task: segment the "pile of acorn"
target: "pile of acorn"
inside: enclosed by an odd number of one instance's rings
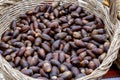
[[[92,73],[101,63],[105,57],[110,46],[109,37],[104,28],[104,25],[100,18],[97,17],[84,10],[83,8],[75,4],[71,3],[66,3],[62,4],[58,3],[50,5],[51,4],[46,4],[41,6],[39,5],[33,10],[28,11],[24,14],[21,14],[18,21],[14,20],[11,24],[9,30],[5,31],[1,38],[0,47],[0,53],[9,63],[12,67],[22,72],[22,73],[31,77],[46,80],[48,79],[53,80],[73,80]]]

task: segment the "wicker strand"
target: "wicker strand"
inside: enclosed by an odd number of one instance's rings
[[[76,80],[81,80],[96,79],[104,75],[109,69],[115,59],[117,58],[118,50],[120,46],[120,39],[119,41],[120,33],[120,25],[116,19],[116,22],[117,24],[114,23],[114,21],[110,21],[115,18],[115,16],[111,17],[111,20],[109,17],[109,13],[111,13],[108,7],[104,7],[101,3],[96,0],[77,0],[79,1],[75,0],[61,0],[62,2],[66,1],[68,2],[72,2],[77,4],[93,14],[102,19],[105,25],[105,28],[111,38],[110,41],[111,39],[111,44],[108,52],[106,57],[103,61],[102,64],[89,75],[82,77]],[[8,28],[9,30],[9,25],[11,22],[13,20],[19,16],[19,14],[24,13],[28,10],[30,10],[34,8],[35,6],[40,4],[45,3],[47,3],[43,1],[45,0],[31,0],[27,1],[23,1],[19,2],[12,6],[8,8],[4,8],[6,9],[0,11],[0,12],[2,15],[0,18],[0,33],[1,31],[0,37]],[[8,62],[0,55],[0,70],[4,75],[6,79],[7,80],[37,80],[39,79],[34,79],[23,74],[19,71],[12,68]],[[51,0],[50,1],[49,3],[53,3],[52,2]],[[114,11],[113,8],[111,11]]]

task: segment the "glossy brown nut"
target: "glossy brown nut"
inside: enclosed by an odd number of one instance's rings
[[[40,69],[40,72],[41,76],[48,78],[50,76],[46,73],[45,73],[43,69]]]
[[[104,44],[104,50],[107,52],[110,46],[110,42],[108,41],[107,40]]]
[[[82,37],[88,37],[89,36],[86,30],[82,29],[81,28],[81,33]]]
[[[27,47],[24,53],[24,55],[25,57],[30,56],[33,54],[34,50],[34,49],[31,48],[33,47]]]
[[[11,23],[10,27],[11,29],[15,29],[17,25],[16,20],[13,20]]]
[[[58,52],[54,52],[53,55],[53,59],[58,60],[59,58],[59,53]]]
[[[72,72],[70,71],[66,71],[59,76],[65,80],[73,78],[72,77]]]
[[[21,59],[20,57],[16,57],[14,62],[17,67],[20,63]]]
[[[23,74],[31,76],[33,73],[31,69],[27,69],[25,68],[20,71],[23,73]]]
[[[66,28],[66,32],[70,35],[74,34],[73,33],[71,29],[70,28]]]
[[[100,63],[99,59],[95,58],[93,60],[97,68],[98,66],[99,68]]]
[[[68,20],[68,25],[72,25],[74,23],[74,19],[68,19],[69,21]]]
[[[50,32],[51,28],[45,28],[47,29],[43,29],[43,33],[46,34],[48,34]]]
[[[35,78],[41,77],[41,74],[35,73],[37,74],[33,74],[32,77]]]
[[[75,11],[73,12],[71,12],[71,16],[74,18],[79,17],[79,14]]]
[[[20,48],[26,46],[21,42],[14,42],[12,45],[15,47],[19,47]]]
[[[93,71],[93,69],[85,69],[86,76],[87,75],[88,75],[92,73]]]
[[[69,68],[67,69],[71,69],[72,65],[71,63],[66,62],[62,63]]]
[[[60,17],[61,16],[65,15],[68,11],[62,10],[60,11],[59,12]]]
[[[89,63],[89,61],[88,60],[84,60],[80,62],[80,64],[82,67],[86,67]]]
[[[49,27],[55,29],[53,28],[58,28],[59,25],[58,22],[54,21],[49,25]]]
[[[13,49],[7,49],[3,54],[3,56],[10,55],[13,51]]]
[[[87,56],[83,59],[86,60],[90,61],[92,58],[91,56]]]
[[[60,40],[56,40],[52,45],[52,49],[54,49],[54,50],[59,48],[60,44]]]
[[[12,61],[12,56],[11,55],[7,55],[5,58],[8,62]]]
[[[83,25],[82,20],[80,18],[76,18],[75,20],[75,24],[79,25]]]
[[[29,65],[27,61],[23,59],[20,60],[20,66],[21,64],[22,68],[28,67]]]
[[[68,7],[72,4],[70,3],[65,3],[67,4],[63,4],[63,6],[65,9],[70,8]]]
[[[28,21],[24,19],[23,19],[19,21],[22,23],[20,24],[29,25]]]
[[[68,43],[64,46],[64,50],[63,48],[64,52],[66,52],[66,53],[70,51],[70,44]]]
[[[58,17],[59,15],[59,11],[56,9],[54,9],[54,13],[55,17]]]
[[[67,41],[71,41],[72,39],[72,37],[70,36],[66,36],[64,40]]]
[[[91,50],[93,51],[92,52],[96,54],[100,54],[99,55],[103,53],[103,50],[99,48],[95,48]]]
[[[49,35],[45,34],[41,34],[41,38],[45,40],[49,40],[48,41],[52,39]]]
[[[85,68],[79,68],[81,73],[83,74],[87,74],[85,72]]]
[[[40,68],[36,66],[32,66],[28,69],[30,69],[34,72],[32,73],[38,73],[40,69]]]
[[[95,16],[93,15],[87,15],[89,16],[85,16],[83,19],[91,21],[95,19]]]
[[[83,29],[84,29],[88,32],[92,32],[93,28],[89,26],[85,25],[84,27],[83,25]]]
[[[52,59],[51,62],[52,65],[59,67],[61,65],[60,62],[54,59]]]
[[[21,32],[26,32],[31,28],[29,27],[31,26],[25,25],[21,28]]]
[[[21,14],[20,13],[19,18],[24,19],[28,18],[27,17],[27,15],[25,14]]]
[[[97,41],[102,43],[106,41],[106,36],[104,35],[92,35],[92,38]]]
[[[77,50],[77,54],[79,54],[87,50],[85,49],[87,48],[81,48]]]
[[[71,58],[78,56],[76,55],[76,51],[75,50],[71,50]]]
[[[87,46],[88,49],[92,49],[97,48],[97,46],[91,43],[88,43]]]
[[[65,65],[61,64],[59,68],[60,72],[64,72],[68,70],[68,69]]]
[[[86,37],[81,39],[83,40],[81,41],[88,42],[91,40],[91,37]]]
[[[90,33],[95,26],[96,28],[95,21],[91,21],[91,22],[86,23],[86,27],[87,25],[91,30],[88,30]],[[86,28],[86,29],[87,29],[88,28]]]
[[[88,64],[88,66],[89,68],[94,70],[96,68],[96,64],[92,61],[91,60]]]
[[[52,3],[52,7],[55,8],[59,6],[59,2],[55,1],[57,2]]]
[[[29,36],[27,37],[29,41],[30,40],[32,42],[36,41],[34,40],[36,39],[32,36]]]
[[[81,38],[81,34],[78,32],[73,32],[73,37],[77,39],[80,39]]]
[[[43,23],[39,23],[38,25],[39,29],[45,29],[46,27]]]
[[[96,41],[92,40],[90,42],[97,46],[98,46],[102,45]]]
[[[87,52],[85,50],[84,52],[82,52],[78,55],[83,58],[87,55]]]
[[[66,53],[62,52],[59,54],[59,60],[61,63],[65,61],[65,55],[64,54]]]
[[[82,7],[78,7],[76,10],[77,13],[78,11],[79,15],[82,11]]]
[[[45,60],[49,60],[47,61],[51,60],[53,55],[51,54],[53,53],[48,53],[46,56]]]
[[[89,21],[82,19],[82,22],[85,26]],[[83,17],[87,15],[83,13],[82,14],[81,12],[80,17],[83,16]]]
[[[34,32],[36,31],[30,30],[27,32],[27,35],[30,35],[35,36],[36,33]]]
[[[81,26],[76,25],[72,25],[74,26],[71,26],[71,30],[73,31],[77,31],[81,30]]]
[[[97,56],[90,50],[85,51],[87,52],[87,54],[93,58],[95,58]]]
[[[50,20],[54,20],[55,18],[54,13],[50,13],[49,18]]]
[[[51,79],[56,79],[58,74],[60,73],[57,67],[53,66],[52,71],[51,69],[50,75]]]
[[[6,42],[11,39],[11,36],[4,36],[3,38],[2,36],[2,41]]]
[[[77,67],[73,67],[72,66],[71,71],[73,75],[74,76],[78,76],[76,75],[80,74],[79,69]]]
[[[67,33],[63,32],[59,32],[61,33],[57,33],[54,38],[57,39],[64,39],[67,35]]]
[[[67,17],[63,16],[64,17],[59,18],[60,21],[64,23],[67,23]]]
[[[34,43],[37,47],[38,46],[42,43],[42,40],[39,36],[38,38],[36,38]]]
[[[45,14],[44,12],[44,17],[47,18],[49,18],[49,14],[50,15],[47,11]]]
[[[76,46],[81,47],[85,47],[85,43],[83,41],[79,40],[74,40]]]
[[[23,41],[25,39],[27,39],[27,34],[25,34],[23,33],[21,37],[22,37]]]
[[[67,23],[63,23],[65,24],[61,24],[63,25],[61,26],[63,29],[69,27],[69,24]]]
[[[41,45],[46,52],[50,52],[51,50],[50,46],[46,45],[48,44],[42,43]]]
[[[26,51],[25,47],[21,47],[21,48],[17,54],[17,56],[21,56],[20,57],[24,55],[25,49]]]
[[[80,63],[79,58],[80,57],[74,57],[71,59],[71,63],[74,65],[80,66],[79,65]]]
[[[43,65],[43,70],[46,72],[51,72],[52,68],[51,64],[48,62],[44,62]]]
[[[78,48],[75,43],[76,42],[69,42],[69,43],[72,48]]]
[[[33,26],[35,30],[38,29],[38,24],[37,20],[33,22]]]
[[[69,11],[73,11],[77,9],[77,6],[74,4],[73,4],[69,7]]]
[[[35,57],[35,56],[31,58],[29,62],[28,62],[30,66],[36,66],[37,65],[39,61],[38,62],[38,57]]]

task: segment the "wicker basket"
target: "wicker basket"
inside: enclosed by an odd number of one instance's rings
[[[111,38],[110,37],[111,45],[108,51],[107,55],[99,67],[93,71],[90,75],[85,76],[78,79],[77,80],[89,80],[101,78],[109,69],[113,62],[117,57],[118,52],[120,43],[119,37],[120,31],[119,25],[120,27],[120,25],[116,17],[116,8],[113,0],[111,0],[111,3],[110,10],[106,7],[104,7],[101,3],[96,0],[65,0],[61,0],[61,4],[65,2],[72,2],[76,4],[77,4],[85,9],[98,17],[100,17],[103,21],[105,25],[105,28]],[[3,32],[4,33],[8,28],[9,30],[9,26],[12,20],[16,19],[19,15],[20,14],[24,13],[29,10],[32,9],[34,9],[35,6],[39,4],[39,5],[43,5],[45,3],[52,3],[56,1],[50,0],[46,0],[48,1],[42,0],[30,0],[28,1],[23,1],[19,2],[8,8],[2,9],[0,12],[2,16],[0,18],[0,38]],[[5,76],[6,80],[37,80],[39,79],[34,79],[23,74],[19,71],[12,68],[8,62],[0,55],[0,70],[3,74]],[[110,12],[110,16],[109,14]]]

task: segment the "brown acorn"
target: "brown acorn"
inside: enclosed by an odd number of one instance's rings
[[[40,68],[36,66],[32,66],[28,69],[31,69],[33,72],[34,73],[40,72],[39,71]]]
[[[63,32],[59,32],[61,33],[57,33],[55,36],[55,39],[64,39],[67,35],[67,33]]]
[[[81,47],[85,47],[85,43],[83,41],[79,40],[74,40],[76,46]]]
[[[65,80],[73,78],[72,77],[72,72],[70,71],[66,71],[59,76]]]
[[[106,41],[106,36],[104,35],[92,35],[92,38],[97,41],[102,43]]]
[[[31,76],[33,73],[31,69],[27,69],[25,68],[21,70],[22,73],[26,75]]]
[[[46,52],[50,52],[51,50],[50,46],[46,45],[48,44],[42,43],[41,45]]]
[[[51,62],[52,65],[59,67],[61,65],[60,62],[54,59],[52,59]]]
[[[51,72],[52,68],[51,64],[48,62],[44,62],[43,65],[43,70],[46,72]]]

